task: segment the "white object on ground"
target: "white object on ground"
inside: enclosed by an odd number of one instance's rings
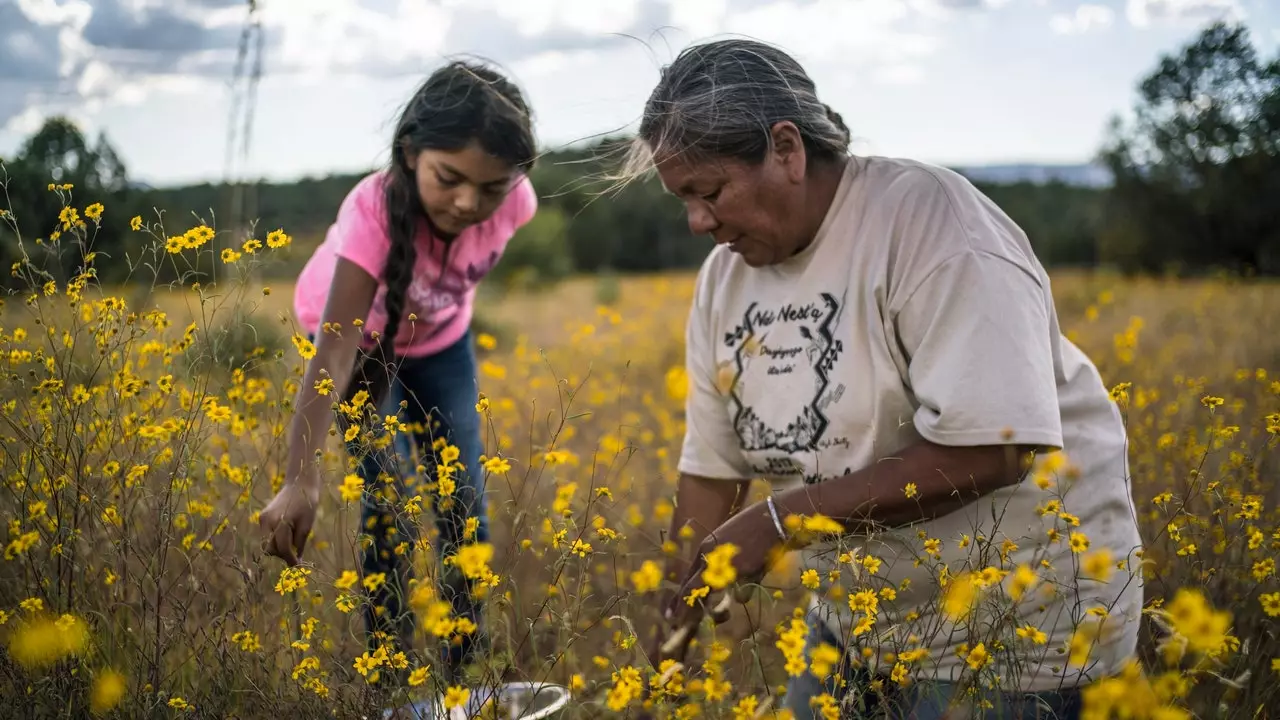
[[[467,720],[476,717],[486,700],[493,699],[506,705],[510,720],[548,720],[567,707],[570,697],[568,689],[560,685],[546,683],[512,682],[493,687],[481,688],[472,688],[468,701],[462,706],[444,711],[444,695],[410,704],[397,709],[409,713],[414,720]],[[393,717],[396,709],[384,710],[384,720]]]

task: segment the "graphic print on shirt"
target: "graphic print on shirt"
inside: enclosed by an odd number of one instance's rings
[[[840,303],[832,294],[823,292],[812,302],[800,303],[789,302],[772,308],[753,301],[746,309],[738,327],[724,335],[724,344],[733,350],[732,379],[728,389],[733,425],[741,447],[755,471],[770,476],[804,475],[805,483],[820,481],[828,473],[805,471],[796,457],[836,446],[847,448],[851,442],[844,436],[827,437],[831,422],[828,412],[847,392],[844,383],[831,383],[831,373],[844,349],[844,342],[833,334],[840,316]],[[766,420],[756,409],[756,403],[766,403],[771,409]]]

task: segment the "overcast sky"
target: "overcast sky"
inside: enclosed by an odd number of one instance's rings
[[[247,174],[277,178],[366,169],[383,162],[394,117],[417,83],[450,53],[474,52],[498,61],[509,69],[530,95],[544,147],[633,127],[662,64],[691,41],[729,34],[746,35],[781,45],[800,58],[818,83],[820,95],[844,116],[864,153],[891,154],[950,164],[1087,161],[1098,146],[1110,115],[1131,108],[1136,83],[1164,52],[1174,52],[1212,18],[1242,19],[1266,56],[1280,46],[1280,0],[676,0],[259,0],[265,51]],[[105,132],[136,179],[163,185],[223,176],[235,54],[247,12],[246,0],[0,0],[0,156],[9,155],[51,113],[68,113],[90,133]]]

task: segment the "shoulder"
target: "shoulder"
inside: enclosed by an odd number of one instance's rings
[[[329,235],[335,242],[335,252],[339,256],[355,262],[374,276],[379,276],[390,244],[384,190],[385,172],[374,172],[363,177],[350,189],[341,204]]]
[[[347,199],[362,202],[376,201],[382,203],[385,192],[385,186],[388,176],[385,169],[371,172],[360,178],[347,195]]]
[[[965,211],[972,211],[976,203],[981,205],[986,197],[963,175],[946,167],[912,159],[874,156],[863,160],[867,198],[869,203],[891,212],[897,216],[917,214],[924,208],[958,220]]]
[[[381,221],[385,210],[385,185],[387,177],[386,171],[374,171],[362,177],[346,194],[339,210],[339,222],[356,220],[363,221],[374,220]]]
[[[532,219],[538,210],[538,197],[529,175],[522,175],[509,192],[493,218],[503,227],[513,233]]]
[[[951,169],[919,161],[894,158],[870,158],[866,164],[866,214],[888,240],[889,277],[899,289],[913,288],[934,270],[959,257],[977,255],[1003,260],[1036,277],[1040,269],[1029,240],[1022,228],[966,177]]]

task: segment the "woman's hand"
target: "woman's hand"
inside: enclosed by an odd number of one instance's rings
[[[263,534],[263,549],[267,555],[279,557],[290,566],[297,566],[316,518],[319,496],[318,478],[305,479],[300,477],[287,482],[260,514],[259,524]]]
[[[765,502],[758,502],[733,515],[704,538],[694,559],[682,581],[680,590],[664,610],[664,614],[669,614],[674,633],[685,627],[694,626],[700,620],[704,606],[718,605],[710,596],[690,606],[686,599],[692,592],[707,585],[703,575],[707,568],[706,556],[719,546],[731,545],[736,549],[729,561],[734,571],[734,583],[755,583],[760,581],[778,556],[777,552],[782,543]],[[731,591],[732,587],[726,587],[724,591]]]
[[[659,668],[663,661],[673,656],[671,654],[663,653],[662,648],[671,634],[672,627],[664,617],[660,617],[649,630],[649,636],[643,639],[642,648],[646,658],[655,670]],[[661,613],[665,613],[666,609],[672,605],[678,589],[668,586],[659,592],[656,605]]]

